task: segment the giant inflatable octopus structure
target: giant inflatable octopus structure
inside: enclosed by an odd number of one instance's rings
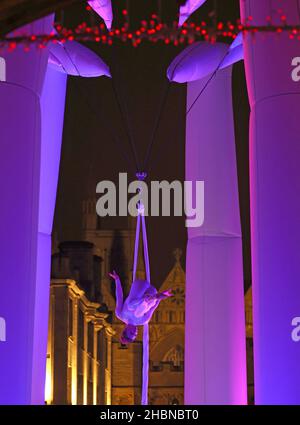
[[[186,180],[205,180],[205,220],[203,226],[189,229],[186,264],[185,404],[247,404],[247,395],[242,245],[233,118],[231,80],[232,64],[244,58],[251,114],[250,119],[250,136],[251,249],[252,253],[255,392],[256,404],[300,404],[300,346],[291,339],[291,320],[300,313],[299,256],[300,226],[300,121],[296,112],[299,107],[300,87],[291,77],[291,60],[299,55],[299,43],[283,32],[279,35],[271,32],[267,35],[258,31],[255,36],[245,33],[239,36],[231,46],[221,43],[211,44],[200,42],[192,44],[171,63],[166,76],[171,82],[187,83],[186,158]],[[67,75],[75,75],[87,78],[103,76],[110,77],[109,67],[95,54],[75,41],[50,45],[48,49],[33,49],[25,54],[21,47],[10,53],[2,53],[0,60],[0,160],[1,188],[0,232],[3,249],[0,259],[1,281],[0,316],[4,318],[0,340],[0,404],[44,404],[44,394],[50,271],[51,236],[60,158]],[[242,22],[251,14],[253,25],[264,25],[270,6],[269,0],[240,0]],[[16,30],[14,34],[46,34],[52,31],[53,16],[48,16]],[[109,30],[113,21],[111,0],[90,0],[89,4],[103,19]],[[180,9],[179,26],[206,0],[188,0]],[[286,1],[284,5],[287,21],[292,25],[300,25],[296,2]],[[272,8],[283,7],[282,0],[273,0]],[[203,95],[195,102],[198,93],[204,89]]]

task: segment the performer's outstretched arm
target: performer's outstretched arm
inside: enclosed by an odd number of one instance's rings
[[[109,273],[110,277],[112,277],[115,281],[116,287],[115,291],[116,295],[116,307],[115,312],[118,317],[120,316],[123,306],[123,292],[121,283],[120,279],[118,275],[114,270],[113,273]]]

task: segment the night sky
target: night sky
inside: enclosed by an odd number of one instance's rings
[[[132,156],[113,90],[112,81],[105,77],[87,79],[69,76],[68,83],[62,153],[54,229],[60,241],[71,240],[80,240],[82,236],[82,201],[90,197],[96,197],[95,188],[100,180],[117,180],[119,172],[129,172],[131,180],[136,178],[121,154],[119,144]],[[171,61],[185,46],[175,47],[161,43],[153,44],[145,42],[135,49],[129,44],[115,44],[110,47],[88,42],[88,47],[96,51],[110,67],[114,78],[114,82],[122,104],[122,109],[127,116],[140,161],[144,160],[147,148],[166,86],[166,70]],[[184,180],[185,120],[186,85],[171,84],[149,164],[149,180]],[[233,79],[233,93],[242,224],[244,241],[245,273],[246,287],[250,283],[249,207],[248,176],[248,127],[249,111],[243,66],[242,62],[234,66]],[[183,217],[149,217],[147,221],[153,285],[159,286],[174,264],[173,249],[179,246],[184,252],[186,243],[186,231]],[[189,19],[194,21],[214,19],[213,11],[217,5],[217,20],[236,20],[239,15],[239,0],[215,1],[208,0],[202,8]],[[131,28],[137,27],[139,22],[158,10],[157,0],[131,0],[129,4]],[[84,20],[94,19],[98,23],[98,17],[87,13],[81,4],[66,10],[56,18],[68,26],[73,26]],[[178,6],[176,0],[161,0],[162,21],[171,22],[177,18]],[[121,0],[114,0],[115,26],[120,22],[122,10],[128,2]]]

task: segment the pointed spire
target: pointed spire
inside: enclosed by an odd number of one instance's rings
[[[173,253],[176,263],[181,263],[182,251],[181,249],[177,248],[173,251]]]
[[[181,249],[177,248],[173,251],[174,260],[175,258],[175,263],[171,270],[162,284],[160,288],[161,291],[169,289],[171,286],[173,289],[178,288],[182,288],[184,291],[185,285],[185,273],[182,267],[181,260],[182,255],[183,251]]]

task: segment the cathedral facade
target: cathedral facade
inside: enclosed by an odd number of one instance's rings
[[[70,404],[74,405],[99,404],[111,404],[111,354],[112,338],[115,332],[108,321],[109,313],[99,311],[100,303],[88,299],[86,293],[77,281],[71,278],[73,275],[68,256],[57,254],[53,260],[50,293],[49,326],[47,352],[45,397],[46,404]],[[74,243],[77,249],[78,244]]]

